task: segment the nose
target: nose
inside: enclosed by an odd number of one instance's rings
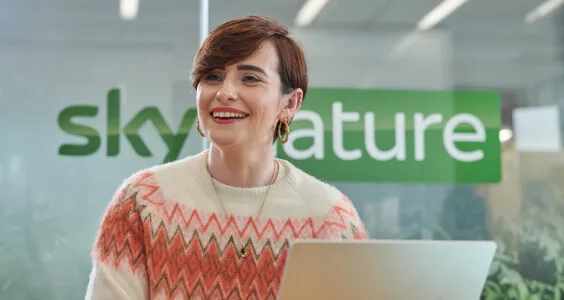
[[[226,78],[221,84],[217,92],[216,97],[219,101],[223,102],[230,101],[236,101],[237,99],[237,93],[235,85],[232,80]]]

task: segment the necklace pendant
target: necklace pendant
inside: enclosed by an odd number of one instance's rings
[[[249,252],[246,246],[242,246],[240,250],[239,249],[239,254],[241,258],[244,258],[248,256],[249,254]]]

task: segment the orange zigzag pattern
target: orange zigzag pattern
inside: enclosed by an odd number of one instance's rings
[[[139,271],[144,272],[146,264],[143,240],[144,227],[139,213],[136,209],[136,194],[126,197],[125,190],[120,192],[110,204],[104,217],[102,223],[93,252],[93,257],[103,262],[111,262],[115,268],[119,268],[122,262],[127,265],[132,273]]]
[[[153,295],[165,295],[173,299],[178,295],[183,295],[185,299],[190,299],[200,297],[204,299],[275,299],[283,272],[283,268],[286,260],[288,247],[287,242],[282,250],[277,253],[273,250],[269,243],[263,247],[261,251],[255,252],[253,247],[248,248],[251,252],[247,258],[240,258],[237,254],[237,250],[232,240],[222,251],[214,235],[207,241],[202,241],[196,231],[186,243],[183,232],[174,233],[172,240],[168,238],[165,227],[159,226],[157,238],[150,243],[148,259],[150,285]]]
[[[205,232],[212,228],[221,235],[231,232],[243,236],[248,235],[258,239],[264,239],[268,233],[268,238],[278,239],[285,238],[300,238],[305,231],[311,233],[311,238],[321,238],[324,231],[331,233],[348,229],[350,225],[348,220],[357,218],[357,214],[353,205],[347,197],[343,196],[340,202],[334,205],[331,212],[316,226],[312,218],[297,220],[286,219],[278,229],[273,219],[268,218],[265,222],[249,217],[241,225],[234,216],[224,216],[213,213],[206,214],[192,209],[183,208],[179,203],[167,200],[163,196],[155,179],[151,173],[142,173],[132,188],[139,193],[140,198],[158,209],[169,224],[177,222],[187,228],[196,228]],[[360,236],[366,235],[366,230],[362,228],[354,228]],[[171,210],[166,206],[172,206]]]

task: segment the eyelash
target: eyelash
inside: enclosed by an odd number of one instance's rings
[[[252,83],[256,83],[260,82],[260,79],[258,77],[251,75],[245,75],[242,80],[245,82]],[[221,80],[220,76],[216,74],[209,74],[204,77],[204,79],[207,81],[214,81]]]
[[[204,77],[204,79],[207,81],[214,81],[219,79],[221,77],[216,74],[209,74]],[[211,78],[214,77],[216,78]]]
[[[253,83],[260,82],[260,80],[255,76],[249,75],[245,75],[243,78],[244,82],[245,80],[250,78],[251,79],[250,82]]]

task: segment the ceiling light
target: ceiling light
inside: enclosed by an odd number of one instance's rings
[[[128,20],[128,21],[136,19],[139,9],[139,0],[120,0],[120,17],[124,20]]]
[[[444,19],[462,5],[468,1],[466,0],[445,0],[442,2],[425,16],[418,22],[417,27],[418,30],[427,30],[433,27]]]
[[[407,49],[408,49],[419,40],[421,34],[416,31],[412,31],[406,36],[401,39],[398,43],[394,45],[390,53],[389,60],[393,60],[397,59],[402,56]]]
[[[330,0],[307,0],[303,5],[297,15],[295,21],[295,25],[302,27],[307,26],[313,22],[313,21]]]
[[[564,0],[547,0],[531,11],[527,14],[525,18],[525,22],[530,24],[535,22],[549,14],[564,3]]]

